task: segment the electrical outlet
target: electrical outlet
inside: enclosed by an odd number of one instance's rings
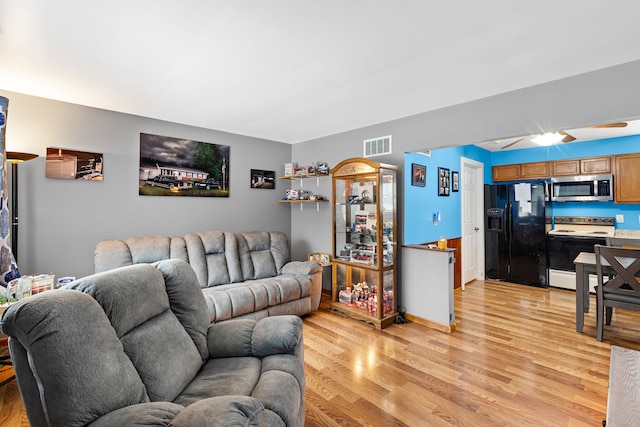
[[[624,223],[624,215],[622,214],[617,214],[616,217],[616,222],[620,224],[623,223]]]

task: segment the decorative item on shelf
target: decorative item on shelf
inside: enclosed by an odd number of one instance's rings
[[[287,189],[283,200],[298,200],[298,190],[294,189]]]
[[[329,167],[327,163],[325,162],[318,162],[316,168],[316,173],[320,175],[328,175],[329,173]]]
[[[298,191],[298,200],[311,200],[312,195],[313,196],[311,192],[306,190],[302,190]]]
[[[284,171],[284,175],[287,176],[292,176],[294,173],[294,169],[297,167],[297,163],[285,163]]]

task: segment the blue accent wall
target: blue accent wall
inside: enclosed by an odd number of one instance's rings
[[[467,157],[485,164],[484,183],[493,183],[491,167],[497,165],[623,154],[640,152],[640,135],[624,137],[598,140],[572,144],[560,144],[554,146],[495,152],[488,151],[473,145],[432,150],[430,157],[415,153],[405,153],[404,166],[404,244],[418,244],[437,240],[441,236],[455,238],[461,236],[461,192],[451,192],[448,197],[438,195],[438,167],[448,168],[451,172],[455,171],[460,172],[461,157]],[[582,216],[609,217],[624,216],[624,223],[617,223],[615,228],[640,230],[640,204],[617,204],[613,202],[552,202],[549,214],[553,216]],[[426,187],[411,186],[411,169],[412,162],[426,166]],[[440,211],[440,221],[434,226],[433,215]]]
[[[438,196],[438,167],[449,168],[450,174],[454,171],[460,173],[461,157],[469,158],[485,164],[485,183],[487,178],[486,171],[489,170],[488,180],[490,177],[490,152],[475,146],[474,145],[433,150],[430,157],[416,153],[405,153],[404,166],[404,180],[405,184],[404,195],[404,237],[403,244],[418,244],[435,241],[442,235],[448,238],[457,238],[461,236],[461,192],[450,191],[449,196]],[[412,163],[426,166],[426,186],[422,187],[411,185],[412,179]],[[440,212],[440,221],[434,224],[433,217]]]

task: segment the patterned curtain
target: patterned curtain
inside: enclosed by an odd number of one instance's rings
[[[5,134],[8,106],[8,99],[0,96],[0,200],[0,286],[6,288],[8,283],[12,280],[20,276],[14,256],[11,249],[11,239],[10,235],[11,225],[11,219],[7,204],[8,198],[7,167],[5,143]],[[0,292],[5,290],[0,288]]]

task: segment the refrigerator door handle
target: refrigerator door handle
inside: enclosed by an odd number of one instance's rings
[[[505,230],[507,241],[511,241],[512,239],[512,203],[508,202],[505,207],[505,214],[506,230]]]

